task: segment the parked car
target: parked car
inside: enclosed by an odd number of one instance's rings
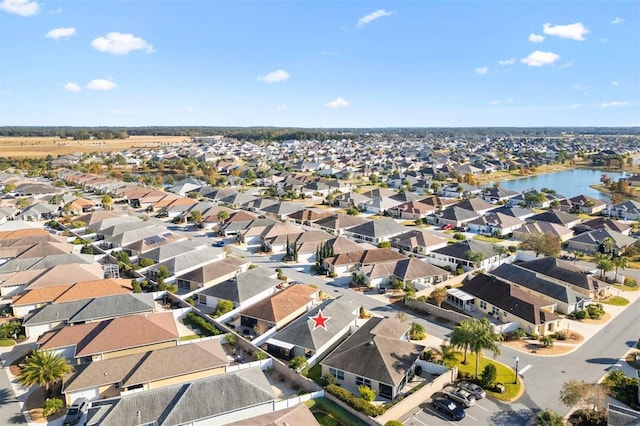
[[[445,230],[449,230],[453,229],[453,225],[451,224],[447,224],[443,225],[441,229]]]
[[[461,404],[466,408],[468,408],[475,405],[476,401],[475,397],[469,392],[463,389],[450,386],[443,389],[445,396],[450,399]]]
[[[225,246],[225,242],[221,240],[221,241],[214,242],[213,245],[215,247],[223,247]]]
[[[476,400],[482,399],[486,397],[486,393],[484,389],[478,385],[474,383],[463,381],[458,384],[458,387],[470,393],[474,396]]]
[[[436,410],[444,413],[453,420],[462,420],[466,414],[463,407],[459,404],[453,401],[443,397],[432,397],[432,403],[435,409]]]
[[[86,398],[77,398],[73,403],[68,409],[66,414],[63,420],[63,426],[73,426],[78,424],[87,412],[89,408],[89,400]]]

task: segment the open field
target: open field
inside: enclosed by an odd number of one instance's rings
[[[55,137],[0,137],[0,157],[45,157],[50,154],[55,158],[59,155],[69,154],[81,152],[85,153],[96,152],[110,152],[141,148],[157,148],[163,146],[179,144],[185,142],[190,142],[190,138],[183,136],[132,136],[126,139],[100,140],[80,140],[62,139]]]

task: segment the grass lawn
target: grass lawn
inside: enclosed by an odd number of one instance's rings
[[[504,365],[482,355],[479,362],[478,375],[480,376],[484,367],[491,362],[496,366],[497,374],[496,382],[503,384],[506,388],[505,393],[498,393],[487,390],[487,394],[503,401],[511,401],[515,396],[519,394],[519,390],[521,385],[520,380],[518,384],[514,384],[515,374],[514,369]],[[468,364],[464,365],[462,363],[464,356],[461,352],[458,355],[458,363],[455,365],[458,367],[459,373],[468,373],[473,377],[475,374],[475,355],[469,352],[467,356]]]
[[[629,304],[629,300],[620,296],[614,296],[603,302],[605,304],[616,306],[625,306]]]
[[[477,240],[492,243],[500,243],[504,241],[504,240],[494,237],[482,235],[477,235],[472,238],[475,240]]]
[[[319,423],[324,426],[332,426],[336,425],[341,426],[366,426],[366,423],[355,417],[341,407],[325,398],[317,398],[305,402],[316,418]]]
[[[317,364],[312,367],[308,370],[307,377],[312,380],[319,384],[320,384],[320,379],[322,375],[322,369],[320,364]]]
[[[640,287],[631,287],[623,285],[614,285],[614,289],[615,288],[622,291],[632,291],[630,292],[640,291]]]
[[[10,339],[0,339],[0,347],[6,347],[13,346],[16,344],[15,341],[14,341]]]
[[[197,339],[201,338],[202,336],[195,334],[191,335],[181,336],[179,339],[179,341],[185,341]]]

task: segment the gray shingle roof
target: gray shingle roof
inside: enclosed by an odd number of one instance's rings
[[[271,269],[258,267],[237,275],[235,279],[231,279],[204,290],[200,293],[205,295],[214,297],[225,300],[229,300],[237,304],[241,303],[262,292],[279,284],[281,281],[273,277],[276,273]]]
[[[385,219],[374,220],[346,229],[349,233],[371,237],[378,238],[394,236],[407,231],[409,229],[399,224],[394,220],[385,218]]]
[[[311,310],[272,336],[273,339],[295,345],[299,347],[316,351],[321,348],[338,333],[354,321],[358,314],[358,310],[359,306],[352,300],[345,297],[327,300],[317,307]],[[327,322],[327,329],[320,327],[314,330],[315,322],[310,318],[316,315],[321,308],[324,317],[331,317]]]
[[[272,401],[276,398],[263,372],[258,368],[250,368],[238,372],[230,373],[181,385],[177,385],[133,394],[118,398],[108,399],[94,402],[88,416],[87,426],[135,426],[155,422],[160,426],[169,425],[178,425],[199,420],[209,419],[215,425],[214,417],[224,413]]]
[[[465,240],[433,251],[433,253],[437,253],[460,259],[470,260],[468,258],[467,252],[479,253],[483,255],[483,260],[497,255],[493,249],[493,244],[474,240]]]

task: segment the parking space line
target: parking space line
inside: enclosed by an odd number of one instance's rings
[[[519,370],[518,373],[520,375],[522,375],[532,367],[531,363],[530,365],[529,363],[528,365]]]
[[[440,413],[439,411],[435,411],[425,407],[425,409],[424,410],[441,419],[448,422],[455,426],[456,424],[449,420]],[[419,421],[417,418],[415,419]]]
[[[409,420],[414,420],[421,424],[425,426],[429,426],[428,425],[417,418],[415,416],[410,419],[407,419],[405,422]],[[403,423],[404,425],[404,422]]]
[[[488,409],[476,403],[476,404],[473,406],[478,407],[486,411],[486,412],[490,411]]]

